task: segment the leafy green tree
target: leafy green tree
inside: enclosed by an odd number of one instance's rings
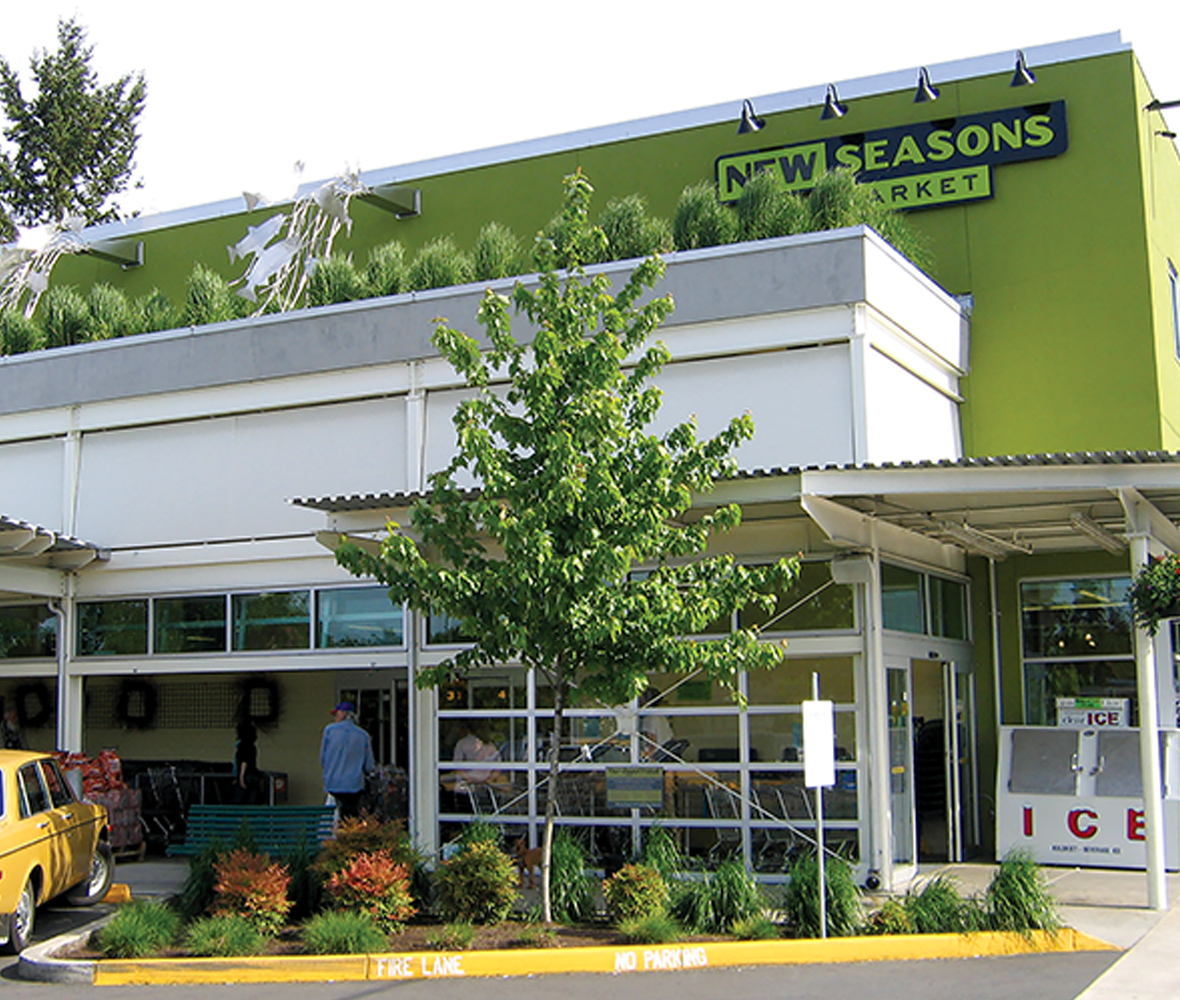
[[[533,669],[551,685],[555,704],[542,867],[544,918],[550,922],[550,869],[563,714],[572,697],[619,706],[642,693],[649,672],[702,673],[733,688],[741,671],[777,665],[783,652],[745,629],[708,643],[692,639],[719,616],[752,603],[769,609],[774,589],[787,587],[798,571],[796,559],[765,567],[744,567],[729,556],[702,556],[711,534],[740,524],[736,504],[698,512],[692,502],[732,468],[731,451],[754,433],[750,415],[738,416],[715,437],[700,440],[692,419],[659,436],[648,429],[659,409],[662,394],[650,381],[669,359],[668,350],[649,338],[673,307],[667,295],[639,303],[664,273],[663,263],[653,256],[639,265],[616,296],[606,276],[585,277],[582,262],[601,258],[604,234],[587,220],[592,187],[580,171],[566,179],[567,199],[557,227],[562,241],[542,240],[537,257],[544,266],[535,289],[517,285],[512,300],[488,291],[477,314],[491,348],[439,321],[433,343],[477,393],[459,406],[454,418],[458,444],[449,466],[431,477],[429,494],[412,505],[410,533],[394,524],[376,556],[347,543],[338,550],[338,560],[354,574],[376,577],[388,585],[392,600],[459,619],[472,644],[442,664],[420,672],[420,685],[441,684],[484,666],[517,662]],[[536,331],[528,344],[511,333],[512,303]],[[466,487],[472,478],[480,487],[473,496]]]
[[[13,224],[31,225],[60,221],[70,214],[82,215],[89,223],[118,217],[118,206],[108,200],[128,187],[138,138],[137,123],[146,99],[146,86],[142,74],[127,74],[110,84],[100,84],[91,66],[93,49],[86,44],[86,30],[74,19],[58,21],[58,48],[55,52],[38,51],[29,62],[36,95],[26,98],[19,77],[6,60],[0,57],[0,105],[7,120],[3,133],[8,145],[0,150],[0,236],[11,234]]]

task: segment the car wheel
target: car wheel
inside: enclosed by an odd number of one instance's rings
[[[35,918],[36,896],[34,883],[30,880],[25,883],[10,921],[9,938],[4,950],[11,954],[19,954],[28,944],[32,936]]]
[[[97,845],[93,858],[89,877],[68,892],[66,899],[73,906],[88,906],[96,904],[105,897],[112,883],[114,872],[114,864],[113,855],[109,844],[101,842]]]

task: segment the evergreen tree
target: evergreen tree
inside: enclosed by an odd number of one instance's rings
[[[58,21],[58,50],[36,52],[29,62],[35,94],[26,98],[19,77],[6,60],[0,57],[0,102],[6,121],[2,132],[6,143],[0,147],[0,237],[11,238],[15,224],[28,226],[63,220],[69,214],[81,215],[89,223],[118,217],[118,206],[109,199],[127,188],[134,165],[133,159],[138,139],[137,123],[145,102],[146,87],[142,74],[127,74],[110,84],[100,84],[91,66],[93,49],[86,44],[86,31],[75,19]]]

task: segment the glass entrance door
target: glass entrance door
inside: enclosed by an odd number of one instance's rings
[[[913,766],[913,737],[912,733],[910,673],[906,667],[888,667],[887,672],[887,694],[889,706],[889,779],[892,826],[893,860],[894,864],[912,864],[915,860],[915,848]]]

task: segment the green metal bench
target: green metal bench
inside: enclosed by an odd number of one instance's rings
[[[304,846],[313,853],[317,852],[321,844],[333,836],[334,806],[234,805],[193,804],[188,810],[186,836],[184,843],[169,845],[166,850],[167,856],[195,856],[216,839],[228,848],[235,843],[243,827],[248,827],[256,850],[280,857]]]

